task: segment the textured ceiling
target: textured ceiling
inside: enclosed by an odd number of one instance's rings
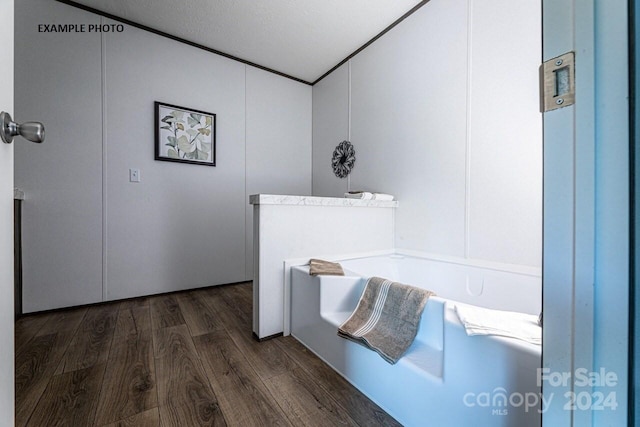
[[[420,2],[415,0],[180,0],[73,0],[78,3],[237,57],[310,82],[315,80],[399,18]]]

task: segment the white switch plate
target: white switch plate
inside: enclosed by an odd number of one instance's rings
[[[129,169],[129,176],[130,182],[140,182],[140,170],[138,169]]]

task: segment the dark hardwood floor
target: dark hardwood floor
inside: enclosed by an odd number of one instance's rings
[[[251,338],[252,294],[251,282],[211,288],[28,316],[16,321],[16,426],[178,426],[182,427],[195,426],[395,426],[399,424],[292,337],[282,337],[259,343]]]

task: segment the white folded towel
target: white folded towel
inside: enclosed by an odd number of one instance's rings
[[[388,201],[392,201],[394,200],[394,196],[389,194],[381,193],[373,193],[373,199],[375,200]]]
[[[373,198],[373,193],[369,192],[348,192],[350,193],[345,193],[345,198],[355,199],[366,200],[372,200]]]
[[[391,201],[395,200],[393,195],[381,193],[363,192],[349,192],[344,194],[345,199],[346,198],[364,200],[372,200]]]
[[[455,308],[458,316],[465,328],[467,335],[495,335],[519,339],[533,344],[540,345],[542,341],[541,335],[542,329],[538,324],[538,316],[522,313],[489,309],[472,305],[460,304],[456,304]]]

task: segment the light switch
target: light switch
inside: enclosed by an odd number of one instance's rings
[[[129,169],[129,174],[130,182],[140,182],[140,170],[138,169]]]

